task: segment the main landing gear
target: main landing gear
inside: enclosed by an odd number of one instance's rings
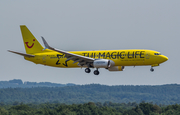
[[[94,75],[99,75],[99,73],[98,69],[94,71]]]
[[[152,73],[154,70],[152,66],[150,70]]]
[[[88,68],[86,68],[85,71],[86,73],[90,73],[92,71]],[[98,69],[94,71],[94,75],[99,75],[99,73]]]
[[[88,68],[86,68],[85,71],[86,73],[90,73],[92,71]]]

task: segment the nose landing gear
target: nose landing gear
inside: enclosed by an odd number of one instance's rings
[[[150,70],[152,73],[154,70],[152,66]]]

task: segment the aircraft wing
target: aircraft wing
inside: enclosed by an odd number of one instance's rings
[[[22,56],[29,57],[35,57],[35,55],[33,55],[22,53],[9,50],[8,51]]]
[[[42,36],[43,43],[44,41],[45,49],[47,48],[54,51],[64,54],[66,55],[64,56],[68,59],[65,61],[73,60],[74,62],[72,63],[80,62],[78,63],[82,66],[85,65],[90,66],[91,63],[94,62],[95,59],[93,58],[91,58],[79,55],[67,52],[62,50],[56,49],[48,45],[48,44],[44,38]]]

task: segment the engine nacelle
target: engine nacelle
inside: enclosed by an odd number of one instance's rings
[[[107,68],[111,67],[111,63],[110,60],[102,59],[97,59],[99,60],[95,60],[93,63],[93,66],[96,68]]]
[[[123,71],[124,70],[124,66],[113,66],[107,69],[110,71]]]

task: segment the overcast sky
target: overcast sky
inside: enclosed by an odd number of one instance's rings
[[[68,83],[83,84],[89,84],[94,83],[110,85],[152,85],[173,84],[175,83],[180,84],[180,52],[179,54],[180,46],[180,0],[99,0],[77,0],[79,1],[71,0],[30,0],[32,1],[17,0],[13,1],[3,0],[0,4],[0,57],[0,81],[16,79],[22,79],[23,81],[40,82]],[[150,72],[150,66],[136,67],[125,67],[124,72],[110,72],[104,69],[100,69],[100,76],[95,76],[92,71],[90,74],[86,74],[83,69],[79,68],[73,69],[55,68],[41,65],[37,65],[31,62],[27,61],[21,56],[6,51],[11,50],[22,52],[25,52],[19,25],[26,25],[41,44],[43,43],[40,36],[43,36],[51,46],[67,51],[90,50],[102,50],[133,49],[146,49],[155,50],[168,57],[168,61],[155,68],[155,72]]]

